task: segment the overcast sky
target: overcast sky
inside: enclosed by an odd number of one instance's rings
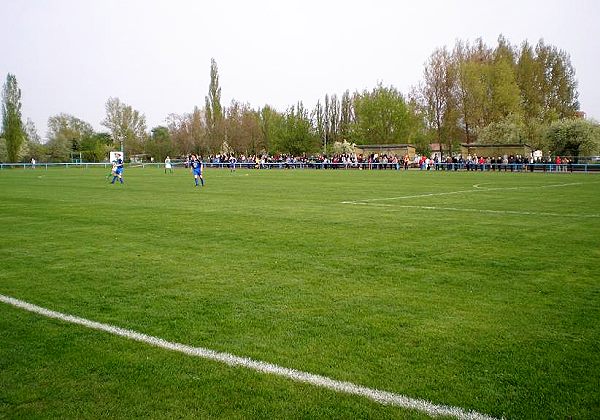
[[[32,118],[42,138],[46,135],[48,117],[66,112],[90,123],[100,131],[108,97],[116,97],[146,115],[148,129],[163,124],[170,113],[183,114],[203,106],[210,80],[210,62],[213,57],[218,66],[223,105],[229,105],[233,99],[256,108],[268,104],[281,111],[301,100],[309,110],[326,95],[373,88],[379,82],[406,93],[421,81],[425,61],[437,47],[447,46],[451,49],[457,39],[472,41],[480,36],[488,46],[494,46],[500,33],[513,44],[520,45],[525,39],[534,45],[540,39],[569,53],[576,72],[581,109],[590,117],[600,121],[600,0],[510,0],[491,2],[479,0],[424,0],[405,2],[398,0],[305,0],[297,1],[275,0],[217,0],[208,2],[197,0],[0,0],[0,77],[4,85],[7,73],[14,74],[22,91],[22,119]]]

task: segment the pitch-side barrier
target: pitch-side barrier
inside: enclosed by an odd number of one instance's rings
[[[526,163],[510,164],[494,163],[478,164],[456,163],[434,163],[426,167],[420,167],[413,164],[406,170],[403,165],[388,163],[336,163],[314,162],[283,162],[255,163],[251,162],[223,163],[203,162],[205,168],[262,170],[283,169],[343,170],[357,170],[420,171],[425,172],[448,171],[499,172],[521,172],[570,173],[575,172],[582,173],[600,173],[600,164],[596,163],[570,164],[548,164],[536,163],[532,164]],[[107,162],[97,163],[0,163],[0,170],[9,169],[18,169],[33,170],[55,168],[85,168],[96,167],[111,168],[112,164]],[[142,167],[164,168],[164,163],[129,163],[125,164],[125,168]],[[180,169],[186,168],[184,164],[172,164],[173,168]]]

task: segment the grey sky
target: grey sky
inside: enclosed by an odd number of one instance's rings
[[[456,39],[472,41],[480,36],[489,46],[495,46],[498,35],[502,34],[513,44],[521,44],[525,39],[534,45],[540,39],[569,53],[578,78],[581,108],[589,117],[600,121],[600,81],[597,75],[600,64],[600,4],[597,0],[545,1],[510,0],[492,3],[479,0],[361,1],[348,0],[254,1],[221,0],[217,1],[153,0],[0,0],[0,76],[4,84],[7,72],[15,74],[22,92],[23,118],[33,120],[41,136],[45,138],[48,117],[61,113],[72,114],[100,130],[107,99],[114,96],[145,114],[149,128],[162,124],[169,113],[190,113],[194,106],[203,107],[210,79],[210,60],[214,57],[218,65],[223,105],[228,105],[232,99],[258,107],[268,104],[281,111],[301,100],[309,110],[325,95],[373,88],[379,82],[394,86],[405,94],[422,80],[423,64],[436,47],[453,47]]]

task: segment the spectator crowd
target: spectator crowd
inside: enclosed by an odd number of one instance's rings
[[[203,160],[206,166],[221,167],[265,169],[278,168],[284,169],[297,168],[334,169],[383,170],[407,170],[411,168],[426,171],[455,171],[459,170],[474,171],[532,171],[536,170],[553,171],[572,171],[572,163],[568,158],[557,156],[553,159],[549,157],[541,158],[526,157],[519,155],[508,155],[487,157],[472,155],[464,157],[460,155],[440,157],[437,154],[431,157],[417,154],[411,159],[408,155],[401,156],[375,153],[368,155],[346,153],[329,155],[321,154],[309,156],[304,155],[296,156],[283,154],[271,155],[239,155],[223,153],[209,156]]]

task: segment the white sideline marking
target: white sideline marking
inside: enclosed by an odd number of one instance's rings
[[[397,211],[401,208],[408,208],[428,210],[441,210],[463,212],[472,212],[498,214],[523,215],[543,216],[558,217],[585,218],[600,218],[600,214],[579,214],[540,212],[519,211],[503,210],[475,209],[471,208],[440,207],[434,206],[404,205],[397,205],[361,202],[343,202],[343,204],[348,204],[369,206],[378,207],[383,207],[390,211]]]
[[[502,190],[509,190],[547,188],[561,187],[584,184],[581,182],[574,182],[576,183],[555,184],[536,186],[499,187],[494,187],[490,188],[486,187],[482,187],[478,184],[473,185],[473,189],[436,193],[429,193],[395,197],[381,198],[377,198],[342,202],[342,204],[352,204],[367,203],[375,201],[385,201],[405,199],[426,197],[458,194],[478,192]]]
[[[467,411],[462,408],[435,404],[425,400],[415,399],[398,394],[365,387],[348,382],[340,381],[319,375],[283,367],[273,364],[199,347],[193,347],[183,344],[172,342],[126,329],[89,320],[82,318],[53,311],[33,304],[0,294],[0,301],[37,314],[109,333],[152,345],[156,347],[179,352],[185,354],[210,360],[221,362],[234,367],[243,367],[260,372],[271,374],[335,391],[364,397],[385,405],[390,405],[419,411],[432,416],[449,416],[461,419],[474,419],[491,420],[495,418],[473,411]]]
[[[415,195],[383,198],[378,198],[350,201],[343,201],[339,204],[344,204],[361,205],[379,207],[385,207],[392,211],[399,208],[409,208],[429,210],[440,210],[498,214],[527,215],[542,216],[584,218],[599,218],[600,214],[569,214],[521,211],[499,210],[493,210],[466,208],[408,205],[401,205],[379,204],[374,201],[386,201],[425,197],[447,195],[488,191],[505,190],[551,188],[585,184],[582,182],[574,182],[572,183],[555,184],[536,186],[498,187],[482,187],[481,184],[474,184],[472,190],[464,190],[436,193],[428,193]],[[588,182],[592,184],[598,182]]]

